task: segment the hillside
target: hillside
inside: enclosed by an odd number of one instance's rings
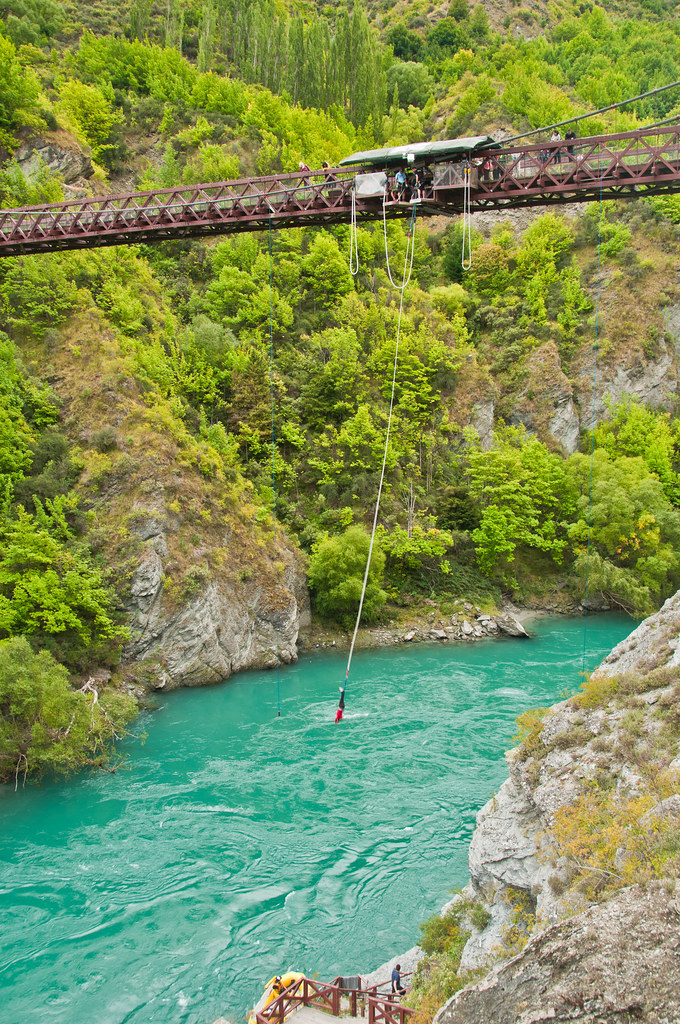
[[[406,230],[396,223],[359,231],[360,272],[348,272],[348,229],[281,232],[270,239],[256,236],[6,260],[0,266],[4,379],[0,394],[8,444],[0,449],[3,554],[0,563],[0,639],[26,639],[81,685],[95,675],[121,691],[213,681],[246,666],[294,658],[299,627],[307,621],[306,565],[311,573],[314,607],[338,636],[355,613],[382,453],[398,306],[386,275],[385,248],[403,259]],[[672,198],[476,222],[472,271],[462,271],[460,224],[418,222],[413,281],[406,293],[393,431],[367,619],[384,622],[435,608],[445,618],[469,598],[492,610],[503,597],[566,610],[588,600],[640,614],[653,610],[680,585],[677,387],[680,326],[678,203]],[[210,4],[131,5],[129,21],[104,3],[60,8],[46,0],[6,0],[0,45],[4,70],[0,83],[0,191],[4,205],[32,204],[74,194],[205,181],[336,161],[358,147],[498,128],[521,130],[680,78],[680,34],[662,4],[621,4],[615,9],[466,7],[334,7]],[[592,130],[630,126],[672,113],[680,98],[670,92],[589,122]],[[592,470],[590,456],[593,398],[596,424]],[[68,724],[52,726],[57,742]]]

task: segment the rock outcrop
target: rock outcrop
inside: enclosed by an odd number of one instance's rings
[[[625,640],[618,644],[603,661],[597,670],[597,674],[612,676],[632,671],[651,671],[663,665],[672,668],[680,665],[680,591],[666,601],[658,613],[644,620]]]
[[[596,671],[583,696],[557,703],[542,719],[539,714],[524,746],[508,753],[509,778],[479,813],[469,852],[470,883],[456,899],[464,909],[470,934],[461,958],[461,973],[488,968],[487,976],[453,996],[435,1018],[437,1024],[527,1024],[562,1021],[614,1024],[634,1020],[670,1024],[680,1019],[680,888],[672,868],[664,875],[665,853],[647,873],[645,886],[636,884],[652,861],[660,834],[680,835],[680,742],[674,716],[680,696],[680,592],[618,645]],[[554,826],[593,790],[611,796],[612,807],[627,806],[635,816],[614,834],[621,837],[613,865],[594,875],[555,842]],[[610,881],[609,899],[599,903],[598,885],[582,884],[583,877]],[[638,838],[625,846],[630,829]],[[477,904],[485,911],[476,915],[469,910]]]
[[[678,376],[673,345],[662,343],[660,354],[656,358],[646,359],[633,352],[625,361],[598,367],[595,399],[593,403],[593,359],[582,361],[577,390],[577,402],[580,412],[582,430],[590,429],[594,418],[596,423],[609,418],[608,401],[615,405],[627,396],[654,409],[668,408],[675,398],[678,388]]]
[[[178,607],[167,601],[164,592],[164,563],[168,556],[166,525],[160,517],[152,516],[137,525],[137,531],[144,543],[143,553],[132,578],[127,609],[131,624],[131,638],[125,650],[126,661],[142,664],[154,687],[171,689],[183,685],[199,685],[220,682],[243,668],[276,667],[277,662],[290,663],[296,660],[298,631],[310,623],[310,610],[304,565],[295,551],[280,540],[278,554],[281,561],[277,568],[270,562],[267,576],[236,582],[224,575],[203,579],[197,575],[197,592]],[[224,553],[229,554],[229,538],[224,539]]]
[[[680,884],[672,895],[661,884],[645,891],[636,886],[621,892],[615,898],[541,932],[519,955],[492,970],[483,980],[459,993],[435,1015],[434,1024],[554,1024],[577,1021],[598,1024],[643,1021],[647,1024],[675,1024],[680,1015],[679,960],[680,950]]]
[[[35,137],[21,145],[13,156],[26,178],[33,181],[41,167],[45,166],[60,176],[63,182],[67,184],[79,178],[90,178],[94,172],[90,156],[82,152],[73,139],[73,145],[61,145],[56,142],[39,137]]]

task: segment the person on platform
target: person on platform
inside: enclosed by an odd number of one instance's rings
[[[391,993],[394,995],[404,996],[405,990],[402,984],[400,970],[401,972],[401,967],[399,963],[397,963],[391,974]]]

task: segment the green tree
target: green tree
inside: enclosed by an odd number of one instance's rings
[[[95,159],[110,166],[119,148],[121,136],[121,127],[124,122],[123,112],[113,109],[111,101],[99,87],[87,85],[77,81],[69,81],[62,86],[60,95],[64,109],[72,120],[77,130],[91,147]]]
[[[23,67],[13,43],[0,33],[0,145],[11,152],[17,144],[17,131],[26,126],[37,127],[40,122],[38,111],[39,86],[35,75],[28,69]]]
[[[595,445],[607,451],[612,460],[621,455],[642,457],[650,471],[660,480],[666,497],[676,506],[680,504],[680,478],[678,474],[678,423],[672,423],[668,413],[647,408],[630,397],[626,397],[619,403],[609,408],[611,419],[601,421],[595,429]]]
[[[536,437],[527,434],[524,428],[507,428],[496,431],[490,451],[471,451],[468,457],[468,472],[471,494],[481,506],[480,524],[472,533],[479,566],[486,573],[498,573],[509,582],[514,577],[511,568],[519,546],[544,552],[559,564],[562,560],[567,543],[566,529],[573,512],[575,493],[559,456],[550,453]]]
[[[434,88],[434,80],[424,65],[411,61],[394,63],[387,72],[387,86],[390,96],[396,88],[399,106],[405,109],[412,105],[419,108],[423,108]]]
[[[408,29],[402,24],[398,24],[391,29],[387,36],[387,42],[392,46],[395,57],[402,61],[420,61],[423,56],[424,46],[423,41],[417,33]]]
[[[588,572],[590,592],[600,590],[612,602],[631,612],[647,614],[663,599],[678,588],[680,567],[680,515],[665,496],[661,482],[650,471],[642,458],[621,456],[613,458],[604,449],[595,449],[592,461],[592,483],[590,457],[579,454],[572,455],[566,465],[566,470],[578,493],[577,508],[568,531],[576,559],[576,570],[583,590]]]
[[[0,638],[21,635],[32,636],[38,645],[52,649],[66,663],[72,665],[115,656],[125,633],[114,619],[112,595],[106,587],[100,571],[93,566],[86,552],[77,544],[66,515],[75,509],[76,501],[74,497],[58,496],[43,503],[35,498],[36,512],[32,515],[19,506],[14,517],[0,526]]]
[[[317,543],[313,549],[309,570],[309,580],[315,606],[320,615],[338,620],[347,628],[351,628],[355,620],[359,605],[369,548],[370,538],[362,527],[352,525],[339,537],[327,537]],[[375,621],[386,600],[386,595],[381,585],[385,561],[385,557],[380,550],[374,547],[362,614],[363,622]]]
[[[56,662],[46,650],[34,652],[24,637],[0,641],[0,782],[13,781],[16,787],[20,779],[38,778],[45,773],[69,774],[86,766],[107,767],[112,762],[114,742],[125,735],[127,725],[138,713],[133,696],[109,689],[99,693],[93,683],[75,691],[69,686],[67,670]]]

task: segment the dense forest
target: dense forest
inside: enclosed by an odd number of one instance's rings
[[[257,572],[258,550],[272,544],[271,515],[306,555],[316,613],[343,626],[355,612],[384,443],[399,297],[387,279],[385,253],[403,261],[407,227],[394,223],[359,229],[360,273],[350,274],[348,228],[291,230],[277,234],[7,259],[0,264],[0,777],[108,761],[111,743],[135,714],[136,700],[115,685],[97,692],[87,680],[97,665],[115,670],[128,637],[124,607],[137,552],[131,528],[135,499],[149,487],[145,458],[165,443],[169,462],[163,500],[177,521],[177,547],[163,577],[167,602],[184,603],[219,569],[218,522],[237,530]],[[599,367],[652,366],[675,355],[668,314],[677,298],[680,202],[670,197],[478,225],[471,271],[461,270],[461,225],[436,221],[416,223],[414,278],[405,296],[393,431],[366,621],[378,621],[429,600],[446,616],[460,597],[494,606],[504,593],[522,601],[580,601],[586,590],[635,615],[651,611],[680,585],[680,426],[672,399],[652,405],[626,394],[609,401],[592,432],[584,397],[579,443],[566,447],[551,429],[550,387],[593,377],[596,326]],[[5,208],[74,195],[225,179],[335,161],[364,146],[540,127],[680,79],[680,30],[663,0],[602,6],[567,2],[489,10],[465,2],[333,5],[133,0],[125,15],[105,3],[59,5],[51,0],[0,0],[0,198]],[[673,115],[680,96],[670,91],[587,121],[587,131],[622,130]],[[69,183],[47,162],[25,162],[35,138],[79,154],[92,171]],[[490,407],[494,432],[479,431],[480,407]]]

